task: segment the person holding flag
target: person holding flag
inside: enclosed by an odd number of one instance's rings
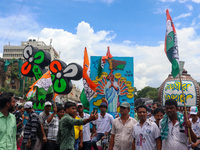
[[[187,127],[185,131],[182,132],[188,133],[189,141],[192,142],[196,141],[196,136],[192,130],[191,129],[191,123],[188,119],[186,104],[185,100],[185,96],[183,92],[183,88],[181,78],[179,63],[179,55],[178,50],[177,37],[175,27],[173,23],[168,9],[166,11],[167,20],[166,25],[165,47],[165,52],[168,58],[172,65],[172,75],[174,78],[179,74],[180,83],[182,91],[182,99],[184,103],[185,116],[185,120],[184,122],[186,127]],[[161,139],[165,141],[163,145],[164,149],[186,149],[187,145],[186,144],[187,140],[185,141],[185,137],[182,135],[181,137],[180,133],[174,131],[174,133],[169,134],[168,131],[170,130],[169,127],[171,124],[167,121],[165,121],[169,119],[165,119],[166,115],[165,115],[161,123],[162,126],[161,131]],[[170,107],[170,113],[168,114],[167,115],[172,123],[172,129],[176,124],[180,123],[179,124],[181,129],[182,128],[182,124],[181,122],[183,121],[179,113],[178,112],[176,116],[175,110],[172,118],[171,109],[173,107]],[[167,100],[166,103],[170,102],[171,101]],[[168,113],[167,107],[166,109],[166,113]],[[176,106],[174,107],[177,107],[177,102],[174,100],[176,102]],[[171,105],[170,103],[168,104]],[[171,141],[170,139],[171,137]]]
[[[191,127],[191,123],[188,119],[183,126],[184,120],[183,114],[177,111],[177,104],[176,100],[170,99],[165,102],[165,107],[166,113],[163,118],[161,122],[161,134],[162,146],[162,150],[188,150],[188,136],[185,134],[186,128],[189,128],[191,135],[191,141],[195,143],[197,138]]]

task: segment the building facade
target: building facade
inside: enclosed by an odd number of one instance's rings
[[[60,102],[63,103],[67,101],[70,101],[76,103],[80,103],[80,98],[81,92],[79,88],[78,89],[74,83],[72,89],[70,93],[66,95],[59,95],[60,99]]]
[[[47,45],[42,41],[37,41],[34,39],[30,39],[27,41],[22,41],[20,46],[8,45],[4,45],[3,50],[3,59],[6,60],[12,60],[13,58],[18,59],[24,60],[23,54],[23,50],[27,45],[31,45],[38,48],[39,50],[43,50],[49,52],[51,56],[51,60],[58,59],[60,59],[60,57],[58,53],[56,51],[51,45]]]

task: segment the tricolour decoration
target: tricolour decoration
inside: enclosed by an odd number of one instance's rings
[[[169,13],[169,11],[167,8],[166,13],[167,17],[166,28],[165,43],[165,47],[164,49],[167,56],[172,65],[172,76],[175,78],[179,73],[179,54],[177,40],[177,36],[174,24],[173,25],[172,19]]]
[[[108,58],[105,63],[103,72],[102,72],[100,77],[98,77],[98,69],[99,59],[102,57],[96,56],[92,56],[91,59],[91,78],[98,86],[96,89],[97,94],[90,102],[90,111],[92,111],[94,107],[98,107],[101,103],[102,102],[106,102],[108,105],[108,113],[112,114],[114,117],[120,111],[120,107],[119,107],[122,102],[129,102],[131,106],[130,113],[130,114],[133,118],[134,114],[134,83],[133,79],[134,75],[133,66],[133,57],[116,57]]]
[[[82,103],[85,108],[89,108],[89,104],[91,99],[96,95],[96,89],[97,85],[90,79],[90,64],[87,51],[86,47],[85,46],[84,55],[83,70],[83,88],[82,92],[80,96],[80,99]]]
[[[27,99],[30,100],[31,98],[35,97],[36,93],[36,89],[35,89],[32,87],[28,92],[26,95]]]

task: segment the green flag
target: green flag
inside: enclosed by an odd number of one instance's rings
[[[80,96],[81,103],[82,103],[85,108],[89,108],[89,100],[88,102],[86,95],[85,94],[84,87]]]

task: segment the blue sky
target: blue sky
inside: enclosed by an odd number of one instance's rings
[[[82,64],[83,52],[85,45],[88,49],[89,56],[96,55],[105,55],[107,46],[110,46],[111,52],[114,56],[130,56],[134,57],[135,77],[135,85],[139,90],[147,85],[157,87],[166,79],[171,70],[171,66],[166,57],[164,51],[164,40],[166,28],[166,17],[165,10],[168,9],[173,20],[177,31],[178,36],[180,59],[186,61],[185,67],[195,80],[200,81],[200,53],[199,49],[200,45],[200,0],[50,0],[42,0],[38,1],[24,0],[1,0],[0,11],[0,53],[2,54],[3,50],[3,46],[9,42],[13,45],[20,45],[21,41],[25,41],[30,38],[34,38],[45,41],[47,45],[52,37],[53,41],[52,44],[56,50],[61,52],[61,59],[67,63],[74,62]],[[81,83],[77,83],[79,86],[81,89]]]

